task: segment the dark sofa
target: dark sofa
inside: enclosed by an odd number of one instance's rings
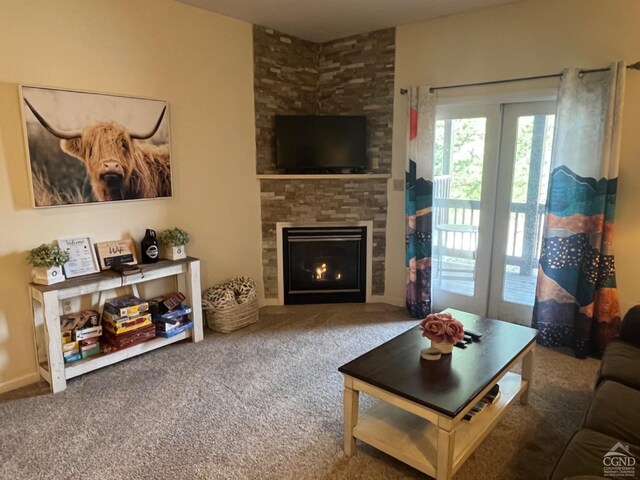
[[[551,480],[623,479],[621,480],[640,479],[640,305],[629,310],[623,319],[620,337],[610,342],[605,351],[597,378],[595,395],[585,416],[582,427],[576,432],[565,447],[551,475]]]

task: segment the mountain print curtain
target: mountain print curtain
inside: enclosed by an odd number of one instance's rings
[[[409,100],[409,115],[405,198],[406,238],[406,306],[413,318],[423,318],[431,312],[431,261],[432,247],[433,155],[435,112],[435,95],[429,92],[429,87],[414,87],[408,90]]]
[[[576,356],[582,358],[589,354],[600,355],[608,341],[618,333],[621,318],[615,276],[615,266],[612,246],[618,170],[618,161],[625,68],[623,63],[618,63],[606,72],[584,74],[572,69],[564,72],[559,94],[550,183],[532,326],[540,330],[539,343],[548,346],[572,346]]]

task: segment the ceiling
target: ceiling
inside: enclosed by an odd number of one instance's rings
[[[417,22],[523,0],[178,0],[178,1],[251,23],[272,28],[296,37],[317,42],[323,42],[356,34]]]

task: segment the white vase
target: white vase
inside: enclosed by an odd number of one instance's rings
[[[453,344],[442,342],[435,342],[432,340],[430,345],[434,348],[438,349],[442,354],[451,354],[453,349]]]
[[[178,246],[164,246],[164,255],[166,259],[173,260],[177,260],[186,258],[186,249],[184,245]]]
[[[37,267],[33,268],[32,272],[33,282],[37,284],[50,285],[65,281],[65,277],[61,266],[46,268],[48,267]]]
[[[431,346],[430,347],[426,347],[422,349],[420,353],[420,357],[423,359],[432,361],[440,359],[442,354],[438,349]]]

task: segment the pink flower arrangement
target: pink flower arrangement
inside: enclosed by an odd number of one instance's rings
[[[464,328],[461,322],[452,317],[450,313],[437,313],[433,314],[429,314],[426,318],[422,320],[420,324],[422,331],[422,335],[432,341],[438,343],[442,343],[455,344],[464,339]]]

